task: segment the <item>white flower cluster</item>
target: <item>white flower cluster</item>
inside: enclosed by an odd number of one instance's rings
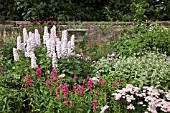
[[[57,38],[56,33],[56,27],[54,24],[53,26],[50,30],[50,33],[48,33],[48,27],[46,26],[44,27],[43,44],[45,44],[47,48],[47,56],[50,58],[52,58],[52,67],[55,68],[57,67],[57,58],[59,58],[70,55],[73,53],[75,43],[75,37],[76,36],[72,35],[70,41],[68,41],[67,36],[67,30],[64,30],[62,33],[61,41],[60,38]],[[19,35],[17,38],[17,49],[14,48],[13,50],[14,58],[15,61],[19,60],[19,56],[18,55],[17,50],[20,50],[24,52],[25,53],[25,57],[27,57],[31,58],[31,67],[34,68],[38,67],[36,63],[36,57],[34,53],[34,48],[40,46],[41,44],[40,35],[37,28],[34,33],[31,32],[30,31],[28,35],[26,28],[24,28],[23,31],[23,43],[21,43],[21,38]]]
[[[145,86],[143,87],[143,91],[139,91],[141,90],[137,87],[132,86],[134,85],[128,84],[125,86],[127,87],[120,90],[116,90],[117,93],[113,93],[115,100],[120,100],[121,97],[127,101],[129,103],[133,101],[134,100],[140,99],[142,101],[138,102],[137,101],[137,105],[142,105],[143,107],[147,106],[147,111],[145,112],[149,112],[148,111],[152,113],[158,113],[157,110],[159,107],[160,109],[160,110],[164,112],[168,112],[169,113],[170,111],[170,107],[169,109],[170,104],[169,100],[168,102],[170,95],[170,90],[167,92],[163,92],[165,91],[159,90],[157,89],[152,86],[151,87]],[[133,104],[129,104],[131,105],[127,106],[127,109],[135,109],[135,106]],[[160,98],[165,96],[166,98],[167,99],[163,98],[165,99]]]
[[[40,46],[41,42],[40,37],[40,33],[39,35],[38,29],[35,29],[35,33],[29,32],[29,36],[26,29],[27,28],[23,28],[23,43],[21,43],[21,38],[19,35],[17,38],[17,49],[15,48],[13,48],[13,51],[14,61],[18,61],[19,60],[19,56],[17,52],[17,50],[22,50],[20,51],[24,52],[26,58],[27,57],[31,58],[31,67],[33,68],[37,68],[38,66],[36,63],[36,57],[34,53],[34,48]]]

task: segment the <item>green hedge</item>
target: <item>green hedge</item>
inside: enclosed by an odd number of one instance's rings
[[[50,0],[49,1],[43,0],[11,0],[5,1],[7,0],[1,0],[0,3],[0,16],[1,14],[0,20],[28,20],[32,17],[36,17],[39,20],[43,19],[47,21],[49,16],[57,17],[60,19],[58,20],[67,21],[75,20],[88,21],[107,21],[114,20],[112,21],[118,20],[122,21],[141,20],[169,20],[170,18],[170,1],[166,0],[162,1],[152,0],[146,0],[142,1],[136,0],[86,0]]]

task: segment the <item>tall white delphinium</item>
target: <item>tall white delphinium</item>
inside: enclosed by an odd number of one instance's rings
[[[56,45],[57,57],[60,58],[61,58],[61,41],[59,40],[56,41]]]
[[[23,28],[23,34],[24,44],[26,45],[28,38],[29,38],[28,35],[26,28]]]
[[[47,39],[49,40],[46,40],[47,54],[48,58],[49,57],[53,56],[51,54],[51,39]]]
[[[43,40],[43,44],[46,44],[46,40],[50,39],[49,38],[48,27],[46,25],[44,28]]]
[[[36,62],[36,58],[34,52],[32,52],[30,53],[31,59],[31,68],[38,68],[38,66]]]
[[[71,40],[71,53],[72,53],[75,47],[75,35],[72,35],[71,38],[70,42]]]
[[[36,46],[40,46],[41,42],[40,39],[40,35],[37,28],[36,30],[35,28],[35,38]]]
[[[31,53],[33,50],[32,43],[32,39],[30,37],[27,41],[27,44],[25,53],[25,57],[31,57]]]
[[[57,68],[57,57],[55,51],[52,55],[52,66],[53,68]]]
[[[32,41],[32,43],[31,43],[33,48],[37,47],[36,46],[35,33],[32,33],[31,37],[30,37]]]
[[[19,35],[17,38],[17,50],[21,50],[21,37]]]
[[[55,51],[56,41],[56,27],[54,25],[51,29],[50,40],[51,38],[51,53],[52,55]]]
[[[71,49],[71,41],[68,41],[67,46],[67,55],[70,56],[72,52]]]
[[[23,53],[26,51],[25,44],[23,43],[20,44],[21,50]]]
[[[55,53],[56,44],[55,41],[57,41],[53,38],[51,38],[51,54]]]
[[[56,38],[56,26],[54,24],[50,31],[50,38]]]
[[[13,48],[13,53],[14,61],[18,61],[19,60],[19,56],[17,52],[17,49],[15,48]]]
[[[47,33],[43,35],[43,44],[46,44],[47,40],[51,37],[50,36],[48,32]]]
[[[61,52],[62,56],[66,56],[67,54],[67,30],[66,30],[62,31],[61,45]]]

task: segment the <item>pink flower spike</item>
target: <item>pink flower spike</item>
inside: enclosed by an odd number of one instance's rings
[[[96,112],[96,108],[97,110],[96,105],[93,106],[94,112]]]
[[[118,81],[118,85],[121,85],[122,81],[122,80],[119,79]]]
[[[56,94],[57,96],[60,92],[60,88],[56,88]]]
[[[83,82],[84,85],[86,83],[86,79],[84,79]]]
[[[68,105],[68,102],[66,101],[63,102],[64,105]]]
[[[89,80],[87,84],[88,86],[88,90],[91,90],[93,87],[93,81],[91,80]]]
[[[46,85],[50,87],[52,87],[52,83],[48,80],[46,80]]]
[[[98,104],[97,100],[93,100],[92,103],[93,105],[97,105]]]
[[[59,99],[60,99],[60,95],[57,95],[56,98]]]
[[[38,79],[42,79],[41,78],[40,74],[42,73],[42,68],[38,68],[36,71],[36,75]]]
[[[70,105],[69,108],[72,108],[73,107],[73,103],[74,102],[70,101]]]
[[[26,73],[27,82],[26,80],[25,87],[29,85],[30,85],[30,84],[32,81],[29,75],[27,74]]]
[[[96,91],[96,95],[99,95],[100,94],[99,91]]]
[[[99,80],[101,83],[103,81],[102,77],[100,77]]]
[[[74,76],[74,82],[75,80],[75,83],[77,78],[75,74]]]
[[[112,82],[112,88],[115,88],[116,86],[116,82]]]
[[[106,81],[102,81],[101,83],[103,87],[106,85]]]

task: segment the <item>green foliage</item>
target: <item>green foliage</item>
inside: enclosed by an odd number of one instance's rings
[[[0,9],[1,15],[0,20],[28,20],[32,17],[36,17],[39,20],[48,20],[49,15],[50,16],[57,17],[60,19],[58,20],[67,21],[79,20],[84,21],[113,21],[117,20],[124,21],[130,21],[134,20],[136,21],[143,20],[141,21],[150,20],[169,20],[170,18],[170,7],[169,3],[170,1],[166,0],[160,1],[154,0],[146,0],[142,1],[136,0],[123,0],[125,1],[117,0],[87,0],[83,1],[75,0],[61,0],[63,1],[56,0],[58,1],[52,0],[47,1],[45,0],[8,0],[8,2],[4,0],[1,0],[0,5]]]
[[[16,4],[15,4],[14,0],[10,0],[6,1],[7,0],[1,0],[0,3],[0,13],[1,17],[0,15],[0,21],[11,20],[16,20],[20,19],[19,13],[16,8]]]
[[[86,54],[89,54],[92,58],[93,60],[97,60],[103,57],[106,57],[108,53],[109,54],[113,54],[111,53],[116,52],[120,55],[123,56],[127,56],[127,57],[132,55],[135,53],[141,52],[146,48],[150,50],[154,50],[154,48],[157,48],[159,52],[164,53],[165,53],[168,55],[170,55],[170,30],[166,28],[158,26],[152,25],[148,26],[145,24],[141,24],[143,23],[136,25],[134,29],[126,31],[125,30],[123,34],[122,32],[122,37],[116,40],[110,40],[105,43],[101,46],[97,46],[96,44],[91,45],[91,46],[86,52]]]

